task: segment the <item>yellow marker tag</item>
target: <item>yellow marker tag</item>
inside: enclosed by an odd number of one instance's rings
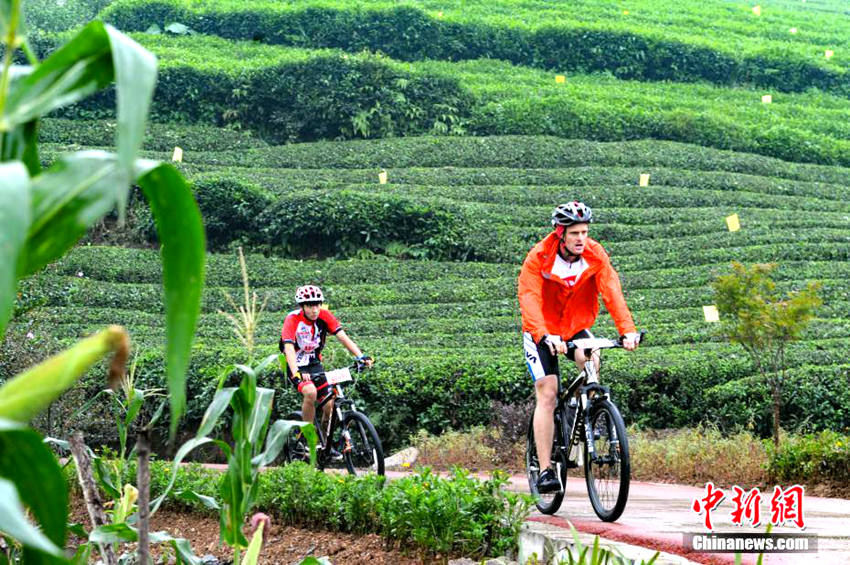
[[[706,322],[719,322],[719,313],[715,305],[709,305],[707,306],[703,306],[704,315]]]
[[[565,76],[563,75],[556,75],[555,79],[556,81],[556,83],[565,83]]]
[[[645,173],[641,173],[639,179],[639,186],[642,187],[646,187],[649,185],[650,175],[651,174]]]
[[[172,157],[172,161],[177,162],[182,162],[183,158],[183,152],[182,148],[178,147],[175,147],[173,153]]]
[[[380,184],[387,184],[388,176],[388,174],[386,170],[381,170],[378,175]]]
[[[624,10],[623,13],[623,15],[629,15],[629,11],[628,10]]]
[[[771,104],[772,102],[772,95],[768,94],[762,96],[761,100],[763,104]]]
[[[440,11],[437,13],[437,17],[441,18],[443,17],[443,13],[444,12]]]
[[[758,5],[757,5],[752,8],[753,13],[757,16],[760,16],[761,14],[761,7]]]
[[[825,50],[825,56],[827,59],[831,58],[834,54],[833,50]]]
[[[793,27],[789,29],[789,33],[794,34],[798,33],[797,32],[797,28]]]
[[[727,217],[726,216],[726,220],[727,226],[730,232],[740,231],[740,223],[739,218],[737,214],[734,214]]]

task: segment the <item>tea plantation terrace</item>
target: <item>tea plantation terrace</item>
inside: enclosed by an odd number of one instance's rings
[[[435,60],[404,62],[379,55],[267,45],[208,36],[171,37],[138,33],[132,37],[159,56],[161,70],[152,113],[154,121],[230,126],[248,130],[270,142],[447,133],[473,135],[533,134],[608,141],[647,138],[673,140],[812,163],[850,165],[850,98],[838,91],[805,89],[784,93],[771,88],[772,104],[761,103],[766,89],[745,84],[735,85],[628,80],[602,73],[573,73],[560,85],[552,72],[487,58],[456,62]],[[109,90],[62,112],[60,118],[111,117],[115,97]],[[40,49],[48,51],[53,44],[46,39]]]
[[[787,163],[769,158],[657,141],[602,143],[541,137],[423,138],[307,144],[228,151],[193,151],[187,142],[182,169],[192,182],[205,217],[211,246],[223,250],[238,244],[270,255],[248,254],[251,284],[270,299],[258,330],[259,356],[275,352],[282,315],[291,308],[292,289],[306,281],[324,286],[331,307],[363,348],[380,362],[357,386],[360,397],[389,443],[398,446],[419,426],[435,431],[489,421],[491,401],[516,402],[529,397],[530,389],[518,344],[520,325],[515,286],[520,261],[532,244],[544,234],[552,203],[582,197],[600,217],[591,229],[613,256],[638,325],[652,332],[646,347],[631,355],[607,355],[602,375],[631,419],[657,427],[693,425],[705,418],[767,431],[768,395],[743,352],[723,342],[703,318],[701,306],[712,303],[711,279],[728,270],[729,261],[780,261],[779,284],[788,290],[821,279],[825,304],[805,338],[788,352],[792,370],[783,417],[791,425],[807,422],[812,427],[850,426],[843,408],[850,400],[847,365],[850,256],[850,197],[845,189],[848,169]],[[27,308],[18,330],[70,340],[110,322],[128,325],[139,353],[139,383],[154,386],[161,379],[163,326],[159,267],[155,250],[94,246],[79,249],[24,284],[19,308]],[[236,256],[217,253],[210,255],[202,315],[189,378],[189,419],[199,419],[225,367],[246,357],[218,309],[231,309],[222,292],[242,296]],[[344,245],[334,249],[304,249],[284,227],[301,227],[298,212],[305,203],[315,204]],[[147,246],[146,219],[133,205],[126,237]],[[412,229],[386,237],[377,229],[368,242],[359,228],[409,221]],[[202,138],[191,127],[169,127],[178,143]],[[292,390],[286,386],[276,405],[283,412],[297,403]],[[346,365],[348,357],[334,346],[328,351],[327,366]],[[739,213],[742,231],[729,233],[723,218]],[[601,336],[615,333],[605,314],[596,329]],[[49,161],[65,146],[58,142],[41,156]],[[369,210],[362,225],[345,210]],[[649,187],[636,186],[642,172],[651,173]],[[379,168],[387,169],[389,183],[378,184]],[[309,258],[314,252],[338,258]]]

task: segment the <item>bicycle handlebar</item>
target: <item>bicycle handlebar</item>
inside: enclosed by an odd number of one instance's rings
[[[612,340],[604,338],[583,338],[586,339],[596,339],[608,342],[607,344],[601,344],[597,347],[589,347],[583,349],[589,349],[596,350],[608,348],[622,348],[625,336],[621,336],[616,340]],[[645,340],[646,331],[642,330],[638,333],[637,342],[639,344]],[[567,346],[568,350],[572,349],[574,350],[579,348],[574,341],[567,341]]]

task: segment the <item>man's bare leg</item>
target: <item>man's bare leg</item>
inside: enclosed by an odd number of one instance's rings
[[[550,466],[554,432],[554,411],[556,404],[558,384],[556,375],[548,375],[535,381],[536,403],[533,421],[536,448],[541,472]]]

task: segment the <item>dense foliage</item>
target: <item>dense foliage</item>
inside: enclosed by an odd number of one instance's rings
[[[501,1],[495,11],[483,2],[459,5],[441,1],[422,1],[402,6],[385,0],[353,2],[319,1],[293,3],[257,2],[248,7],[232,1],[204,5],[183,0],[120,0],[103,12],[104,19],[127,31],[144,31],[154,24],[162,27],[177,21],[198,32],[227,38],[303,47],[331,47],[353,52],[364,50],[379,51],[397,59],[409,61],[428,59],[456,61],[483,58],[503,59],[519,65],[582,73],[605,71],[623,79],[685,81],[708,81],[717,84],[751,84],[787,91],[803,91],[813,87],[846,95],[849,87],[845,72],[822,56],[825,48],[845,46],[847,27],[815,9],[800,13],[772,6],[761,20],[743,6],[706,8],[693,1],[657,9],[649,5],[623,11],[612,4],[581,2],[557,4]],[[790,27],[801,30],[799,35],[788,33]],[[700,34],[690,33],[700,27]]]
[[[505,490],[506,476],[498,473],[488,480],[479,480],[460,470],[445,478],[425,469],[408,477],[388,482],[382,476],[370,475],[357,477],[319,472],[299,462],[280,468],[269,468],[259,475],[256,507],[280,519],[326,530],[359,533],[379,533],[391,542],[398,542],[428,554],[459,554],[477,557],[497,555],[516,550],[520,526],[527,515],[530,504],[527,496]],[[224,476],[221,472],[193,465],[180,467],[177,471],[173,488],[166,490],[173,471],[170,463],[159,461],[151,465],[151,491],[155,496],[167,493],[164,506],[190,508],[201,513],[210,511],[195,497],[185,497],[181,493],[192,492],[205,496],[215,496]],[[75,481],[73,464],[65,472],[70,485]]]
[[[630,421],[664,428],[711,420],[768,433],[770,404],[757,390],[752,363],[705,324],[701,307],[713,300],[709,284],[731,261],[782,263],[776,275],[783,292],[822,279],[824,304],[802,342],[787,355],[794,375],[784,395],[783,421],[806,430],[850,427],[846,358],[850,232],[850,169],[850,110],[844,69],[848,36],[836,2],[767,8],[757,17],[747,7],[684,1],[667,7],[663,18],[649,6],[624,10],[612,4],[513,2],[414,2],[401,6],[385,1],[219,2],[119,0],[103,12],[160,57],[162,67],[152,123],[143,141],[147,157],[170,158],[173,145],[185,149],[182,164],[204,216],[211,251],[247,246],[252,284],[271,297],[257,336],[261,353],[272,353],[295,286],[309,281],[324,286],[332,308],[361,347],[379,360],[375,370],[358,383],[356,393],[390,447],[400,444],[413,432],[488,423],[490,401],[517,402],[531,394],[518,347],[520,324],[514,289],[518,266],[532,244],[545,234],[552,203],[581,198],[595,209],[592,233],[611,254],[639,326],[651,331],[648,345],[633,355],[608,354],[602,374]],[[69,339],[115,318],[128,324],[139,346],[142,378],[152,387],[161,382],[160,271],[150,251],[98,247],[105,241],[143,247],[153,243],[150,216],[132,199],[126,228],[109,221],[67,260],[21,285],[14,337],[2,366],[12,366],[34,340]],[[220,371],[242,355],[218,309],[228,307],[221,290],[234,291],[240,284],[235,258],[211,254],[201,321],[189,376],[189,416],[197,421],[213,393]],[[108,147],[114,126],[108,93],[88,106],[81,105],[44,123],[40,159],[49,165],[71,145]],[[284,413],[297,403],[295,392],[270,373],[263,384],[282,387],[275,408]],[[204,35],[150,33],[176,22]],[[722,219],[738,212],[743,230],[730,234]],[[331,347],[327,366],[347,364],[343,350]],[[614,328],[603,311],[596,333],[613,336]],[[108,440],[97,414],[85,425]],[[41,36],[40,49],[49,50],[57,36]],[[650,187],[638,187],[639,174],[650,173]],[[92,396],[97,385],[88,381],[80,396]],[[323,138],[317,143],[269,144]],[[835,47],[835,57],[826,60],[822,50]],[[773,104],[760,103],[765,93],[773,93]],[[395,138],[346,141],[342,137]]]

